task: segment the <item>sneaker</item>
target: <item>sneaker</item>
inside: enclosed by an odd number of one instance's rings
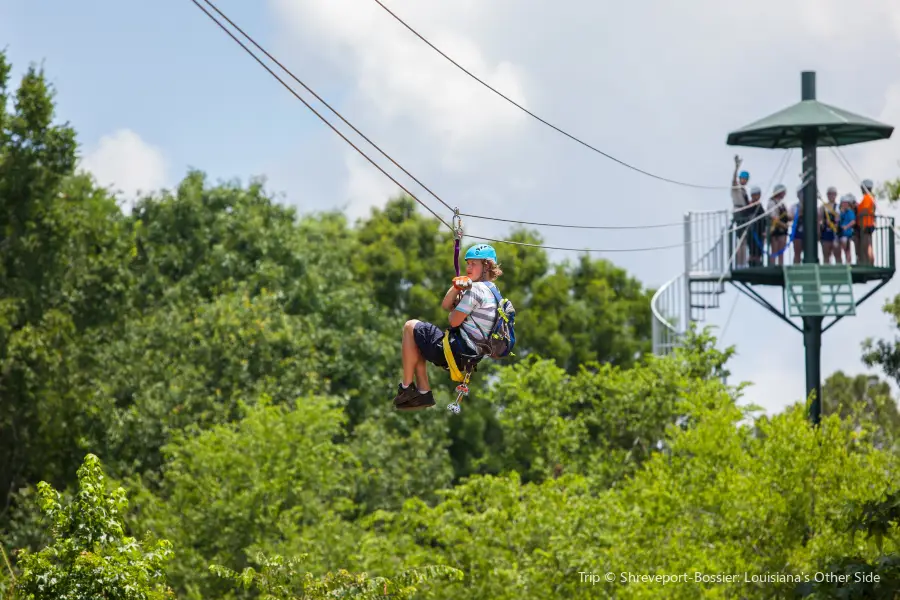
[[[416,388],[414,384],[411,383],[408,387],[404,389],[401,384],[398,384],[398,392],[393,401],[395,406],[406,403],[421,395]]]
[[[422,409],[429,408],[435,405],[435,401],[432,392],[430,391],[418,395],[414,398],[402,404],[396,406],[397,410],[408,411],[420,410]]]

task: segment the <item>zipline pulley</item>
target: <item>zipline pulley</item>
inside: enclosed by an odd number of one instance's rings
[[[460,413],[461,408],[459,403],[463,396],[467,396],[469,392],[468,384],[471,373],[471,371],[466,371],[463,382],[456,387],[457,397],[455,402],[448,405],[447,409],[456,414]]]
[[[462,221],[459,213],[459,209],[458,207],[454,209],[454,214],[452,222],[452,227],[455,239],[454,252],[454,264],[457,278],[460,274],[460,270],[459,257],[461,240],[463,236],[463,232]]]

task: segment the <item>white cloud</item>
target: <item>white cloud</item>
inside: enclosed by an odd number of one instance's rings
[[[900,39],[900,11],[896,10],[892,10],[890,13],[890,20],[897,38]]]
[[[311,1],[271,0],[286,51],[286,64],[360,130],[414,175],[437,166],[443,176],[467,178],[499,159],[497,151],[511,146],[528,117],[461,72],[420,41],[375,3],[352,0]],[[526,108],[524,73],[508,60],[488,58],[481,42],[466,33],[483,15],[485,8],[474,2],[455,3],[452,14],[440,14],[439,10],[405,0],[385,4],[458,62]],[[367,214],[369,207],[385,202],[384,190],[392,194],[400,189],[350,147],[344,153],[347,182],[345,192],[352,216]],[[324,115],[371,157],[422,200],[449,220],[446,209],[327,110]],[[322,92],[309,71],[331,77],[338,73],[354,91],[341,107]],[[313,53],[323,64],[303,66],[303,56]],[[509,188],[520,187],[521,176],[505,184]],[[431,175],[426,184],[441,196]]]
[[[111,188],[124,196],[126,207],[130,206],[138,192],[151,192],[165,185],[168,177],[168,165],[162,150],[147,143],[136,133],[128,129],[121,129],[103,137],[82,157],[80,167],[92,173],[100,185]]]
[[[791,4],[783,5],[789,12],[784,20],[795,26],[803,27],[806,32],[823,40],[832,40],[837,36],[849,35],[864,42],[866,32],[883,20],[893,18],[896,13],[896,5],[883,0],[862,0],[852,3],[830,0],[803,0],[795,5],[796,13],[790,16]]]
[[[348,218],[352,221],[358,218],[366,218],[369,214],[369,209],[374,206],[382,205],[387,197],[393,197],[403,191],[366,160],[355,153],[345,155],[348,174],[347,191],[347,204],[344,211]]]
[[[373,2],[350,0],[313,1],[273,0],[272,4],[285,35],[302,40],[303,47],[330,58],[332,65],[352,76],[358,95],[356,100],[366,120],[377,119],[380,125],[406,122],[438,144],[431,147],[433,157],[442,156],[445,168],[461,169],[477,159],[470,154],[484,149],[482,143],[514,134],[527,117],[519,111],[514,110],[486,89],[435,53]],[[437,46],[489,83],[526,107],[522,72],[508,61],[488,58],[477,40],[465,34],[465,24],[477,18],[481,9],[474,3],[454,4],[453,18],[408,0],[389,2],[389,7],[416,27]]]

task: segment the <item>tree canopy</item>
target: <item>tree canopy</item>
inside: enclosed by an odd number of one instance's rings
[[[742,386],[722,383],[733,348],[719,350],[708,331],[693,331],[671,357],[650,355],[650,290],[614,263],[583,256],[554,265],[539,246],[496,244],[504,274],[497,283],[518,309],[516,357],[480,366],[460,415],[445,410],[454,388],[445,372],[431,368],[438,407],[415,413],[396,412],[390,402],[400,373],[400,335],[407,318],[447,323],[439,305],[453,275],[453,236],[404,196],[387,199],[354,224],[338,211],[304,215],[276,201],[263,180],[211,182],[202,171],[189,171],[174,189],[149,192],[126,214],[113,194],[77,168],[77,135],[55,115],[54,95],[42,71],[31,67],[13,90],[6,56],[0,54],[0,489],[0,598],[7,599],[153,599],[482,598],[847,598],[892,598],[899,593],[898,411],[888,380],[900,381],[900,344],[895,340],[871,341],[861,358],[886,376],[832,374],[823,385],[823,422],[809,425],[804,397],[767,416],[743,402]],[[506,239],[540,245],[538,232],[516,228]],[[900,321],[900,298],[885,309]]]

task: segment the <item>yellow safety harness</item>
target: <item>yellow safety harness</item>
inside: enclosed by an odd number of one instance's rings
[[[447,328],[443,340],[443,349],[450,373],[451,379],[461,385],[456,386],[457,397],[455,402],[448,405],[448,409],[457,414],[460,410],[460,402],[463,396],[468,395],[469,390],[468,385],[471,375],[471,370],[467,369],[464,373],[460,371],[450,347],[450,332]]]
[[[831,206],[823,202],[823,214],[825,223],[823,228],[829,228],[836,234],[838,234],[838,214],[832,204]]]
[[[770,230],[774,233],[787,233],[788,231],[789,216],[788,212],[783,205],[779,205],[777,211],[777,215],[773,216]]]
[[[445,333],[443,340],[443,351],[450,371],[451,379],[456,382],[462,382],[469,377],[464,377],[456,362],[450,346],[450,332],[447,328],[444,333]]]

